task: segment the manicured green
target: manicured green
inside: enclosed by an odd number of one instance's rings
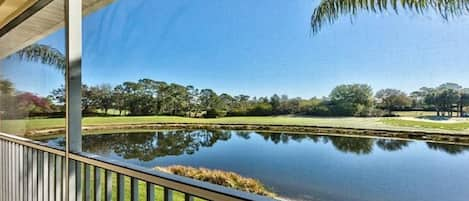
[[[402,119],[384,119],[380,121],[382,122],[393,126],[404,127],[422,128],[427,129],[439,129],[448,130],[461,131],[469,129],[469,121],[452,123],[442,123],[436,122],[422,121],[418,121]]]
[[[167,116],[124,116],[120,117],[88,117],[83,119],[83,126],[103,126],[108,125],[131,124],[164,123],[194,123],[246,124],[281,125],[294,125],[339,127],[373,129],[387,129],[431,131],[445,131],[452,132],[457,131],[466,132],[469,127],[469,121],[458,122],[454,123],[443,123],[415,120],[411,120],[399,118],[364,118],[352,117],[336,118],[314,117],[300,117],[282,116],[274,117],[270,116],[266,117],[227,117],[210,119]],[[17,120],[4,120],[0,122],[0,130],[7,133],[22,134],[27,131],[54,128],[60,128],[65,126],[65,120],[60,117],[55,119],[39,119]]]
[[[352,117],[342,118],[301,117],[290,117],[286,116],[276,117],[229,117],[209,119],[197,118],[192,118],[169,116],[127,116],[125,117],[88,117],[83,119],[83,126],[104,125],[129,124],[160,123],[213,123],[236,124],[254,124],[277,125],[304,125],[327,126],[350,127],[357,128],[355,127],[374,128],[382,126],[384,125],[379,122],[377,118],[356,118]],[[26,131],[50,128],[59,128],[65,126],[65,120],[60,118],[55,119],[40,119],[18,120],[5,120],[0,123],[1,130],[8,133],[23,133]]]

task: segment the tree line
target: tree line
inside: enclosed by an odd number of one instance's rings
[[[95,114],[102,113],[107,114],[111,109],[118,115],[165,115],[212,118],[226,116],[259,116],[282,115],[346,116],[358,116],[362,117],[375,116],[394,116],[394,111],[411,110],[435,111],[437,116],[462,116],[469,105],[469,89],[454,83],[445,83],[434,88],[424,87],[409,94],[397,89],[382,89],[374,93],[370,85],[364,84],[345,84],[336,86],[327,97],[314,97],[307,99],[297,97],[291,98],[286,95],[279,95],[275,94],[269,97],[251,97],[247,95],[232,95],[225,93],[218,94],[213,89],[199,89],[191,85],[187,86],[148,79],[142,79],[135,82],[127,81],[115,86],[104,84],[92,86],[82,85],[82,109],[84,114]],[[48,97],[40,97],[28,92],[21,92],[14,90],[13,85],[4,79],[0,87],[0,93],[2,97],[2,104],[0,104],[0,111],[7,114],[36,113],[63,113],[65,101],[65,91],[64,86],[53,90]],[[15,108],[15,112],[8,111],[8,108]],[[14,103],[15,107],[11,107]]]

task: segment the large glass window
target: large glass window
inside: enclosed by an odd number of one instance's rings
[[[43,25],[38,27],[37,20],[27,20],[13,29],[9,33],[2,37],[2,44],[6,44],[10,46],[2,47],[2,51],[7,51],[14,50],[14,52],[0,60],[0,132],[35,137],[43,135],[57,134],[61,134],[65,133],[65,107],[64,103],[65,99],[64,89],[65,81],[65,39],[63,29],[56,31],[55,27],[63,22],[63,13],[57,12],[51,13],[47,13],[45,18],[50,17],[50,21],[41,21]],[[55,32],[32,44],[25,47],[23,42],[30,37],[36,38],[51,31]],[[35,18],[42,16],[44,19],[44,12],[38,12],[32,17]],[[63,5],[59,0],[51,4],[52,6]]]

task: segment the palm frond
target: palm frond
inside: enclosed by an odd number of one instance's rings
[[[315,8],[311,17],[311,25],[313,34],[317,34],[325,24],[332,24],[339,19],[340,16],[348,15],[352,17],[357,15],[361,11],[377,13],[382,13],[389,10],[394,11],[397,15],[399,10],[406,10],[418,14],[422,14],[430,10],[432,10],[439,15],[445,20],[467,14],[469,14],[469,0],[322,0],[317,8]]]
[[[66,71],[65,70],[65,56],[58,50],[47,45],[39,44],[33,44],[19,51],[15,54],[13,55],[19,57],[19,59],[27,61],[39,62],[43,64],[55,66],[56,68],[62,72]]]

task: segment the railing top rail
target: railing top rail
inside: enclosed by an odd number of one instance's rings
[[[49,145],[48,144],[17,136],[3,133],[0,132],[0,139],[1,139],[19,144],[35,149],[42,151],[48,152],[53,154],[61,156],[65,156],[65,151],[60,147]]]
[[[147,182],[162,186],[167,188],[210,200],[234,201],[247,200],[272,201],[273,199],[266,197],[257,195],[235,190],[221,186],[199,181],[184,177],[166,173],[155,170],[151,170],[134,165],[88,153],[81,152],[79,153],[70,153],[69,157],[74,160],[105,169],[111,170],[111,171]],[[52,153],[61,156],[65,156],[65,151],[59,147],[52,146],[47,144],[32,140],[16,136],[0,133],[0,139],[9,141],[43,151]]]

